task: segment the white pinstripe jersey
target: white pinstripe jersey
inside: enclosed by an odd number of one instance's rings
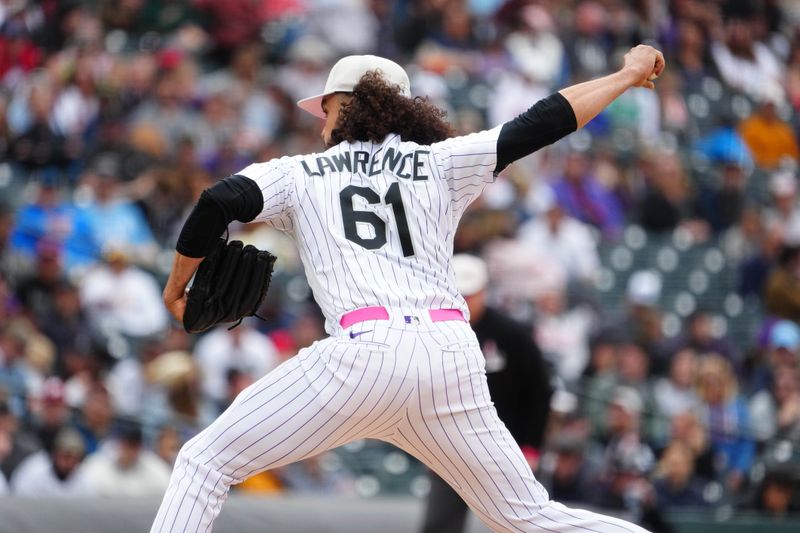
[[[262,221],[293,236],[298,245],[309,283],[326,319],[326,331],[332,333],[341,314],[363,307],[380,306],[421,309],[455,308],[467,313],[466,304],[457,289],[451,263],[454,233],[465,209],[494,178],[499,127],[425,146],[403,141],[396,135],[390,135],[380,144],[367,142],[341,143],[323,153],[280,158],[250,165],[237,174],[253,179],[262,190],[264,207],[255,220]]]

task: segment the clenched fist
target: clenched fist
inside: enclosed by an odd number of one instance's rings
[[[659,50],[647,45],[638,45],[625,54],[622,70],[630,75],[631,83],[631,87],[642,87],[653,89],[655,86],[653,82],[663,71],[666,65],[663,55]]]

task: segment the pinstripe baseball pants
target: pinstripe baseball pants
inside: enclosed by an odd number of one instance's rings
[[[498,416],[488,396],[481,350],[467,322],[432,322],[425,311],[391,309],[389,321],[362,321],[310,346],[243,391],[215,422],[184,445],[177,459],[170,482],[150,533],[209,531],[226,497],[229,487],[258,472],[285,465],[364,437],[390,442],[418,458],[453,486],[483,522],[495,531],[571,531],[644,533],[644,529],[624,521],[550,502],[547,491],[537,482],[519,449]]]

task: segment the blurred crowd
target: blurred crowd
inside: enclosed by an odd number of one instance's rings
[[[321,150],[319,122],[298,112],[293,102],[321,89],[331,63],[346,53],[377,53],[407,66],[414,91],[446,109],[455,129],[465,133],[501,124],[558,88],[611,72],[632,45],[651,42],[665,52],[668,66],[653,90],[629,90],[582,131],[509,167],[468,211],[456,237],[455,250],[482,256],[490,267],[490,302],[527,325],[549,363],[554,387],[553,414],[537,471],[555,499],[619,509],[641,517],[676,507],[758,509],[777,516],[800,510],[800,208],[797,165],[800,100],[800,5],[790,0],[61,0],[0,0],[0,495],[161,494],[179,446],[217,416],[243,388],[325,333],[293,246],[284,235],[258,226],[231,226],[231,234],[273,252],[281,259],[260,321],[190,339],[168,316],[159,299],[178,232],[202,189],[254,161]],[[351,473],[326,456],[255,477],[240,490],[355,491]],[[693,250],[713,250],[706,273],[685,273],[693,292],[677,297],[667,275]],[[659,243],[658,268],[630,267],[653,246],[644,243]],[[745,329],[725,326],[744,309],[752,311]]]

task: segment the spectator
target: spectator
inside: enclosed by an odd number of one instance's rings
[[[41,449],[41,445],[35,435],[21,424],[19,419],[11,409],[9,403],[0,394],[0,435],[4,435],[8,438],[8,442],[3,444],[9,448],[0,455],[0,470],[7,480],[22,461],[27,457]]]
[[[698,215],[709,225],[712,232],[719,234],[737,225],[740,221],[743,215],[746,199],[746,180],[744,169],[734,162],[730,161],[722,165],[721,176],[718,183],[711,186],[700,187],[695,207]]]
[[[642,346],[629,340],[619,345],[617,351],[617,386],[623,386],[636,391],[642,404],[641,421],[642,434],[652,441],[657,442],[664,439],[667,430],[663,425],[664,418],[659,410],[654,397],[653,385],[649,377],[649,356]]]
[[[200,387],[200,378],[197,366],[188,352],[179,350],[173,350],[158,355],[145,366],[144,373],[154,387],[151,395],[145,400],[146,414],[139,417],[150,426],[172,425],[177,429],[183,442],[188,440],[213,421],[219,413],[202,401]]]
[[[43,383],[40,395],[34,399],[30,427],[37,437],[43,448],[47,453],[52,452],[55,440],[59,432],[70,420],[70,410],[65,400],[65,390],[63,382],[59,378],[50,377]]]
[[[767,281],[764,297],[764,304],[767,311],[773,316],[794,321],[800,321],[800,248],[792,246],[783,248],[779,256],[777,268],[771,273]]]
[[[157,242],[162,245],[171,245],[177,241],[178,233],[183,221],[188,215],[188,209],[192,208],[192,203],[199,195],[196,189],[203,189],[210,185],[207,174],[197,164],[184,167],[178,167],[171,165],[161,165],[150,169],[137,179],[138,193],[140,197],[138,204],[142,210]]]
[[[661,274],[654,270],[648,269],[633,272],[629,278],[626,286],[624,299],[620,309],[601,318],[605,328],[619,332],[623,337],[627,337],[645,350],[651,359],[651,369],[654,374],[663,375],[667,370],[668,344],[664,337],[662,311],[659,305],[662,294],[663,280]]]
[[[101,384],[95,384],[89,391],[82,404],[78,418],[75,425],[77,430],[84,439],[87,454],[92,454],[97,451],[101,443],[109,437],[114,415],[108,391]]]
[[[82,303],[86,310],[92,325],[100,331],[116,333],[137,340],[164,333],[168,324],[168,317],[161,300],[160,288],[152,275],[130,264],[126,251],[119,249],[110,249],[105,252],[106,263],[96,266],[84,276],[80,287]]]
[[[673,441],[664,452],[655,470],[655,480],[654,485],[659,506],[664,509],[681,508],[700,508],[707,507],[708,503],[703,496],[704,485],[694,473],[694,459],[693,454],[689,447],[680,441]]]
[[[215,52],[219,61],[225,61],[233,50],[240,45],[257,39],[268,11],[264,5],[249,2],[245,0],[226,0],[222,2],[207,0],[199,0],[193,3],[195,8],[205,13],[211,23],[210,31],[213,42],[216,47]]]
[[[627,386],[617,386],[613,391],[610,400],[607,405],[606,413],[608,432],[608,445],[606,449],[606,459],[611,460],[618,446],[627,446],[624,441],[636,442],[640,441],[642,414],[645,407],[641,397],[635,388]]]
[[[73,67],[72,78],[67,86],[61,89],[53,104],[52,115],[52,122],[57,130],[70,138],[78,138],[84,135],[88,129],[95,121],[99,113],[100,103],[94,77],[95,62],[93,57],[85,56],[75,60]]]
[[[701,308],[691,313],[685,321],[684,332],[670,341],[673,353],[685,348],[693,349],[697,354],[718,354],[725,358],[734,369],[739,369],[742,363],[738,352],[727,338],[718,336],[714,330],[713,315],[708,311]]]
[[[762,391],[772,391],[775,381],[775,369],[780,368],[788,368],[796,366],[800,344],[800,327],[794,322],[787,320],[768,321],[763,328],[763,348],[755,353],[750,365],[750,387],[757,395]]]
[[[797,194],[797,180],[793,171],[781,170],[772,174],[769,179],[769,190],[771,197],[771,205],[764,213],[765,225],[769,228],[779,231],[787,245],[800,245],[800,207]]]
[[[704,133],[692,144],[692,150],[712,163],[721,164],[733,164],[745,168],[752,168],[753,162],[749,149],[736,129],[737,123],[730,113],[723,113],[716,117],[717,125]]]
[[[672,358],[668,377],[659,378],[654,387],[654,395],[656,404],[660,413],[669,418],[685,412],[694,412],[699,406],[699,399],[694,388],[698,359],[696,352],[690,348],[685,348],[675,353]]]
[[[19,92],[10,105],[9,114],[11,118],[10,123],[15,134],[10,147],[10,153],[14,161],[30,171],[52,170],[65,170],[77,156],[79,151],[77,139],[69,139],[59,130],[54,120],[54,103],[56,96],[56,89],[45,74],[39,74],[29,87],[27,93]]]
[[[31,270],[30,260],[12,247],[11,239],[15,216],[14,210],[10,206],[0,201],[0,276],[9,282],[14,283],[26,272]]]
[[[696,91],[702,89],[702,82],[714,75],[714,70],[707,56],[706,38],[704,28],[696,21],[686,18],[677,19],[678,29],[677,33],[678,43],[673,65],[675,70],[683,81],[687,90]]]
[[[605,236],[614,236],[620,231],[622,223],[622,210],[618,199],[600,183],[596,179],[591,172],[591,161],[587,155],[573,150],[568,154],[562,176],[555,181],[553,186],[557,201],[567,214],[585,223],[597,227]]]
[[[205,335],[195,346],[193,355],[200,371],[203,395],[209,400],[224,409],[227,399],[227,371],[237,370],[250,376],[256,381],[278,364],[277,350],[269,337],[257,331],[248,322],[244,322],[239,327],[229,330],[222,326]]]
[[[691,230],[696,239],[700,241],[705,240],[708,230],[706,226],[695,219],[692,207],[693,201],[690,192],[688,179],[678,154],[659,153],[655,155],[651,164],[647,165],[649,169],[646,174],[647,184],[647,189],[638,207],[640,224],[647,230],[656,233],[663,233],[671,231],[682,225]]]
[[[598,491],[597,500],[598,504],[606,508],[624,510],[631,514],[639,522],[652,529],[661,529],[663,520],[658,511],[655,492],[647,477],[654,464],[654,456],[651,449],[640,439],[640,416],[644,405],[635,390],[627,387],[618,387],[615,391],[607,412],[610,435],[609,442],[605,449],[601,476],[599,480],[602,490]]]
[[[565,430],[554,436],[549,446],[548,456],[543,462],[542,469],[536,474],[546,486],[551,497],[566,501],[578,503],[593,503],[596,499],[596,489],[593,482],[596,476],[587,458],[587,434]]]
[[[567,37],[565,47],[568,52],[568,61],[573,70],[572,75],[574,79],[588,79],[596,76],[601,72],[607,71],[609,58],[611,57],[613,44],[609,30],[609,15],[605,8],[598,2],[591,0],[581,2],[577,5],[574,16],[574,28],[572,34]]]
[[[760,442],[768,441],[776,437],[794,442],[800,442],[800,379],[796,365],[779,364],[774,371],[774,383],[771,391],[762,390],[750,399],[750,414],[754,435]]]
[[[86,179],[93,196],[92,202],[82,208],[94,240],[102,251],[113,248],[126,250],[133,262],[140,264],[151,264],[156,250],[153,235],[141,210],[123,196],[119,182],[119,161],[109,156],[95,163],[94,169]]]
[[[769,170],[774,169],[787,160],[798,162],[798,145],[796,137],[791,125],[780,119],[777,113],[777,107],[782,102],[767,98],[762,100],[753,114],[742,122],[739,127],[740,135],[748,146],[757,165],[762,168]]]
[[[194,138],[196,132],[202,131],[202,123],[198,114],[188,107],[181,90],[180,72],[176,69],[160,71],[159,77],[156,82],[155,93],[155,99],[151,100],[147,99],[141,103],[131,117],[131,127],[135,134],[153,136],[153,142],[158,154],[163,155],[165,150],[173,151],[181,139]]]
[[[42,243],[37,251],[35,264],[36,270],[19,280],[16,292],[19,299],[31,316],[38,321],[54,311],[54,295],[57,288],[64,280],[64,274],[62,268],[61,256],[58,249],[51,245]]]
[[[707,357],[700,362],[698,373],[698,391],[703,404],[701,408],[705,424],[709,431],[711,446],[715,453],[718,464],[718,470],[724,479],[726,487],[734,493],[743,489],[754,458],[755,449],[750,421],[746,405],[743,399],[739,394],[737,380],[728,361],[717,355]]]
[[[597,252],[597,242],[587,225],[567,215],[557,202],[551,189],[542,187],[538,192],[536,201],[537,217],[519,227],[519,239],[527,246],[535,250],[547,250],[548,254],[558,260],[560,267],[568,272],[570,280],[590,282],[596,275],[600,262]]]
[[[28,457],[18,466],[11,478],[10,484],[13,495],[25,497],[61,497],[90,495],[91,493],[85,473],[81,467],[85,454],[85,447],[81,435],[73,429],[68,427],[63,427],[57,434],[51,452],[43,450]]]
[[[714,453],[710,446],[709,435],[701,423],[696,412],[687,411],[674,416],[671,420],[670,442],[680,442],[686,445],[693,455],[693,470],[703,481],[713,481],[717,479]]]
[[[570,309],[567,304],[566,285],[562,274],[553,276],[549,283],[541,287],[535,301],[536,315],[536,323],[535,338],[545,357],[553,365],[555,375],[568,383],[575,383],[583,373],[589,361],[588,341],[595,319],[593,311],[583,304]]]
[[[4,33],[0,36],[0,73],[0,80],[17,78],[26,76],[38,66],[42,59],[42,52],[31,39],[30,31],[22,21],[11,20],[9,16],[5,21]]]
[[[737,292],[744,297],[755,298],[759,300],[763,297],[770,273],[776,265],[783,243],[783,232],[777,227],[768,227],[758,221],[758,233],[755,244],[756,249],[744,257],[738,266],[738,277]]]
[[[182,351],[186,346],[168,343],[171,330],[166,339],[147,339],[138,344],[138,357],[126,357],[116,362],[109,370],[105,378],[105,384],[110,395],[114,410],[117,415],[124,418],[132,418],[152,416],[149,408],[152,404],[161,407],[165,405],[163,384],[157,383],[152,371],[148,369],[150,364],[168,349],[172,347]],[[183,368],[190,367],[192,365],[183,365]],[[164,412],[158,412],[159,417]]]
[[[23,205],[17,214],[15,227],[12,234],[11,241],[13,248],[31,259],[45,246],[50,247],[55,246],[62,251],[65,269],[71,270],[75,267],[84,266],[97,258],[97,247],[94,241],[86,218],[71,203],[59,201],[59,192],[55,183],[45,181],[36,186],[36,200],[32,203]]]
[[[86,460],[84,473],[93,494],[103,497],[126,497],[161,496],[166,489],[170,473],[169,467],[156,455],[144,447],[142,429],[138,424],[127,422],[120,424],[108,446]]]
[[[181,447],[182,443],[178,429],[170,425],[164,425],[159,430],[155,440],[155,452],[165,463],[170,469],[173,466]]]
[[[91,357],[92,341],[89,323],[81,306],[79,291],[74,285],[67,281],[60,281],[54,288],[52,295],[52,309],[43,316],[39,322],[43,333],[52,341],[56,349],[55,372],[63,379],[67,379],[81,371],[86,370],[91,364]]]
[[[493,239],[483,252],[493,282],[492,297],[497,302],[497,306],[521,320],[533,321],[535,303],[545,292],[562,290],[562,286],[566,284],[566,273],[555,257],[544,250],[527,246],[521,239]]]
[[[504,43],[505,47],[518,62],[516,66],[526,77],[539,82],[547,86],[552,86],[556,84],[562,70],[564,51],[564,45],[556,33],[556,25],[550,12],[545,8],[538,5],[530,4],[525,6],[520,10],[517,29],[509,33]]]
[[[797,497],[800,492],[800,468],[796,465],[774,464],[768,466],[762,482],[756,493],[757,499],[755,505],[756,509],[766,513],[774,518],[783,518],[787,515],[800,511],[800,506],[797,501]]]
[[[783,98],[783,90],[781,85],[782,67],[780,63],[767,46],[754,38],[754,22],[741,15],[729,18],[724,24],[724,39],[711,43],[711,54],[723,80],[732,88],[748,94],[751,98],[776,97]]]
[[[26,363],[24,359],[26,340],[20,335],[19,328],[7,327],[0,328],[0,388],[8,398],[9,403],[15,414],[21,416],[27,414],[27,405],[30,377]]]
[[[690,125],[691,115],[687,105],[686,100],[682,91],[685,78],[682,79],[672,68],[669,72],[665,71],[660,77],[660,82],[657,89],[661,106],[660,118],[663,130],[673,133],[678,136],[686,136]]]

